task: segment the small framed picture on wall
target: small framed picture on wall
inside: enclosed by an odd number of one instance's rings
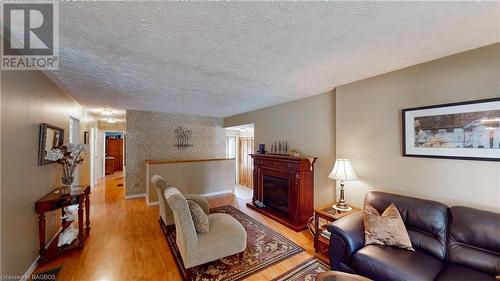
[[[436,105],[414,108],[402,109],[403,145],[403,156],[410,157],[444,158],[470,160],[500,161],[500,98],[489,99],[447,104]]]
[[[89,144],[89,133],[90,132],[86,131],[84,133],[84,144]]]

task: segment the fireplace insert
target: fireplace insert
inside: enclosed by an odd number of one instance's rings
[[[263,175],[263,198],[264,204],[267,208],[271,208],[281,213],[285,216],[289,215],[290,189],[289,184],[289,180],[283,178],[266,175]]]

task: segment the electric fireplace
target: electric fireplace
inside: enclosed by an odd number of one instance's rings
[[[264,205],[277,211],[277,212],[281,212],[284,216],[288,217],[289,213],[290,198],[290,192],[289,179],[277,177],[273,176],[265,175],[263,177],[263,201]]]
[[[252,202],[247,203],[248,207],[261,213],[275,220],[296,231],[301,231],[306,229],[309,218],[313,215],[314,203],[314,164],[317,158],[313,157],[295,157],[282,155],[264,154],[250,154],[254,161],[254,168],[253,173],[254,181]]]

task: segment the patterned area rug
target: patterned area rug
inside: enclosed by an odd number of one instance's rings
[[[311,258],[287,272],[280,276],[274,279],[273,281],[312,281],[316,280],[316,277],[319,273],[330,270],[329,266],[316,258]]]
[[[231,215],[243,225],[247,233],[247,248],[244,253],[241,264],[236,255],[223,258],[213,262],[198,266],[193,269],[193,280],[214,281],[232,281],[242,279],[275,263],[303,251],[303,249],[285,237],[259,222],[232,206],[228,205],[211,209],[210,213],[225,213]],[[170,247],[173,250],[175,258],[181,270],[182,275],[184,275],[182,260],[177,248],[175,241],[175,231],[167,236],[167,240]]]

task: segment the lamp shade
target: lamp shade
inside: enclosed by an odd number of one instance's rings
[[[335,180],[350,181],[354,181],[358,180],[358,178],[354,171],[352,167],[351,162],[349,159],[337,159],[335,163],[334,167],[332,171],[328,177]]]

